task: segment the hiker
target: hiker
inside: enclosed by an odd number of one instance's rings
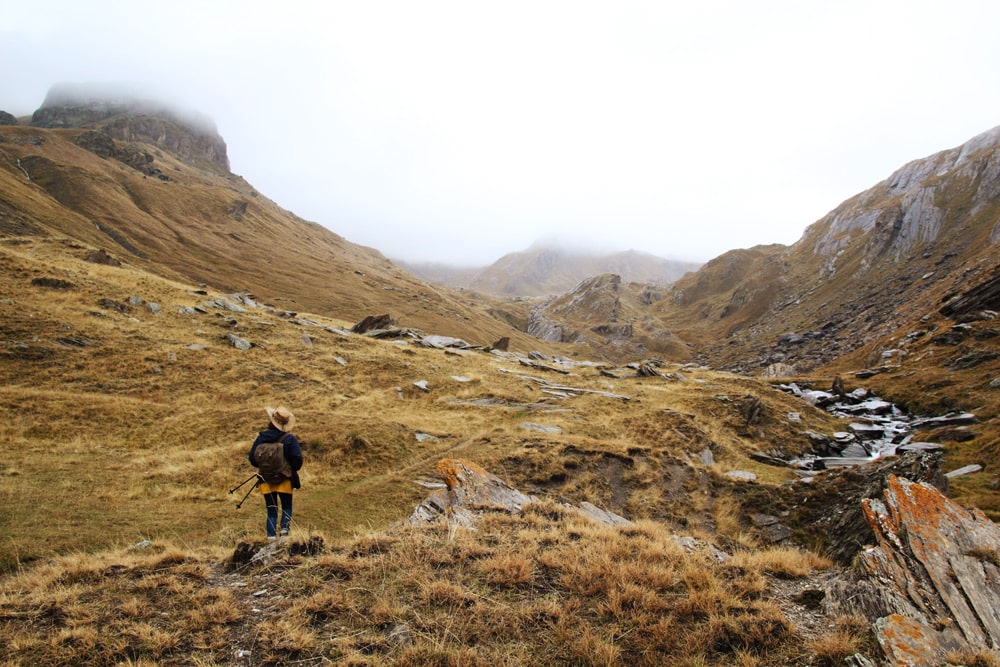
[[[302,467],[303,459],[299,441],[291,432],[295,425],[295,416],[286,408],[282,406],[275,408],[266,408],[269,421],[266,429],[259,432],[248,455],[249,463],[258,468],[261,479],[260,487],[264,497],[267,515],[266,528],[268,540],[276,540],[279,534],[278,511],[279,500],[281,507],[280,536],[287,536],[292,518],[293,490],[301,487],[298,472]]]

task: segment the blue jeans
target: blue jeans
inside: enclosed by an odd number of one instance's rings
[[[278,506],[280,498],[281,510],[281,519],[280,526],[282,533],[287,533],[292,519],[292,515],[293,497],[291,493],[283,493],[275,492],[264,495],[267,514],[266,529],[268,537],[277,537],[278,515]]]

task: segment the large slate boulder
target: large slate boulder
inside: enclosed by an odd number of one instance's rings
[[[933,486],[890,475],[883,499],[862,500],[864,515],[876,537],[877,544],[864,550],[857,559],[856,577],[837,584],[831,592],[832,605],[841,613],[860,613],[873,622],[877,637],[891,665],[945,665],[948,652],[975,652],[1000,648],[1000,528],[980,511],[964,509]]]
[[[456,459],[441,459],[436,466],[436,475],[444,484],[444,488],[436,489],[421,503],[416,507],[410,517],[404,521],[404,525],[420,525],[433,524],[443,521],[451,525],[473,527],[484,512],[501,512],[518,515],[526,504],[539,501],[536,497],[527,495],[509,485],[499,478],[473,462]],[[597,522],[609,525],[625,525],[630,521],[614,513],[585,502],[577,506],[561,505],[565,509],[570,510]]]

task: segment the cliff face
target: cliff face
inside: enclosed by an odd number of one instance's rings
[[[802,242],[816,255],[825,258],[824,275],[831,275],[836,271],[839,259],[850,254],[849,250],[861,240],[861,269],[876,268],[882,259],[895,263],[904,262],[923,252],[933,252],[934,246],[948,234],[978,223],[981,216],[989,218],[990,243],[997,241],[998,220],[989,213],[994,212],[1000,185],[1000,126],[971,139],[963,145],[905,165],[876,186],[844,203],[807,230]],[[968,244],[976,242],[975,235],[962,239],[947,239]]]
[[[687,340],[696,341],[702,361],[743,372],[759,372],[774,363],[789,363],[804,371],[821,366],[903,329],[918,327],[923,317],[937,312],[942,302],[989,278],[998,263],[996,244],[1000,239],[1000,127],[978,135],[962,145],[909,163],[872,188],[848,200],[809,227],[798,242],[788,247],[772,246],[729,252],[673,285],[669,299],[656,308],[667,328]],[[794,347],[786,344],[791,333],[798,334]]]
[[[126,94],[107,96],[92,94],[85,90],[69,87],[53,87],[42,105],[32,116],[32,126],[44,128],[82,128],[99,129],[118,141],[147,143],[172,153],[187,162],[205,161],[225,173],[230,169],[226,145],[210,119],[194,113],[177,110],[159,102],[139,99]]]

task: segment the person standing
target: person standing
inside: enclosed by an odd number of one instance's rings
[[[283,405],[276,408],[267,407],[268,427],[259,432],[248,454],[249,462],[258,469],[261,478],[260,487],[265,501],[266,513],[266,531],[268,540],[275,540],[279,535],[283,537],[288,535],[293,513],[293,490],[301,487],[298,472],[302,468],[303,460],[300,442],[292,432],[296,423],[294,415]],[[281,511],[279,524],[278,518],[279,502]]]

